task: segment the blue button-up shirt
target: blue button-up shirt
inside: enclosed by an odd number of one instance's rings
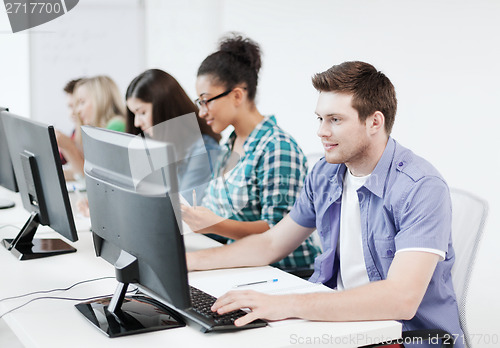
[[[451,277],[451,270],[455,256],[451,241],[451,201],[447,184],[435,168],[429,163],[397,143],[390,137],[383,154],[372,173],[364,185],[358,189],[360,209],[364,260],[370,281],[385,280],[397,250],[412,248],[429,248],[446,251],[446,259],[438,263],[425,295],[414,318],[408,321],[403,321],[403,330],[430,329],[443,329],[453,334],[462,335],[459,320],[457,305]],[[304,188],[290,213],[291,218],[299,225],[310,228],[317,227],[324,252],[315,259],[315,272],[309,281],[322,283],[333,288],[336,286],[339,264],[336,251],[339,235],[343,180],[346,169],[345,164],[328,164],[323,157],[315,166],[306,179]]]

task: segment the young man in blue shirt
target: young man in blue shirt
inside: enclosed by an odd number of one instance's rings
[[[396,112],[397,102],[393,85],[387,77],[369,64],[361,62],[345,62],[313,77],[313,85],[320,92],[316,109],[319,122],[318,134],[325,149],[325,158],[320,160],[308,176],[301,194],[289,215],[267,232],[246,238],[231,245],[188,254],[188,270],[196,270],[269,264],[283,257],[298,246],[316,228],[321,238],[323,253],[315,259],[315,271],[310,280],[341,290],[337,292],[272,296],[252,291],[232,291],[219,298],[212,309],[222,314],[240,308],[250,308],[251,312],[236,321],[235,325],[243,325],[257,318],[274,320],[292,317],[314,320],[333,321],[376,320],[402,320],[404,330],[427,329],[443,329],[454,335],[462,335],[458,317],[458,311],[450,273],[454,260],[454,253],[451,242],[451,204],[448,186],[439,173],[426,161],[397,143],[390,135]],[[462,346],[458,339],[455,345]]]

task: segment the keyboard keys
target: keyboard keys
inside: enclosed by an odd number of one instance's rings
[[[193,311],[203,316],[209,320],[214,326],[225,327],[231,326],[235,328],[234,323],[235,320],[247,314],[243,310],[238,310],[224,314],[222,315],[212,311],[211,308],[216,300],[216,298],[194,287],[190,286],[190,291],[192,307]],[[252,324],[248,324],[252,327],[259,327],[267,325],[263,320],[257,320]]]

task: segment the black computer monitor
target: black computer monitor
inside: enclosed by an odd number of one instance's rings
[[[82,135],[85,160],[84,168],[93,237],[96,254],[115,266],[118,287],[113,297],[76,305],[81,313],[108,336],[112,337],[181,326],[185,325],[177,314],[161,308],[152,302],[135,298],[124,298],[130,282],[136,284],[152,296],[179,309],[191,307],[183,238],[176,216],[180,216],[179,207],[175,158],[171,145],[145,138],[98,128],[83,126]]]
[[[0,185],[11,191],[18,192],[18,188],[9,151],[7,142],[5,136],[5,132],[2,124],[0,115]],[[0,209],[5,209],[10,208],[15,206],[15,203],[11,200],[4,198],[0,197]],[[0,114],[5,111],[8,111],[8,109],[0,106]]]
[[[24,208],[32,214],[17,236],[13,239],[3,239],[2,244],[21,260],[38,258],[57,255],[77,251],[72,246],[60,239],[35,239],[34,236],[39,225],[47,225],[64,237],[73,242],[78,240],[72,212],[60,160],[54,128],[23,117],[17,116],[9,112],[3,111],[1,117],[6,136],[7,142]]]

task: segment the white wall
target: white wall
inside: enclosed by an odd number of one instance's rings
[[[20,114],[30,114],[30,99],[29,78],[30,74],[29,63],[29,36],[23,32],[13,36],[6,12],[0,9],[0,106],[7,107],[13,112]]]
[[[86,0],[79,2],[75,8],[57,19],[32,29],[12,34],[6,13],[0,10],[0,76],[0,105],[5,104],[13,112],[54,126],[68,133],[75,127],[70,120],[63,87],[70,80],[84,76],[88,77],[103,74],[110,76],[118,85],[123,96],[130,81],[145,69],[144,3],[140,0]]]
[[[146,6],[148,53],[148,65],[162,68],[175,75],[194,99],[194,85],[197,68],[206,55],[214,51],[218,40],[226,31],[240,31],[260,43],[264,53],[257,100],[261,113],[276,115],[279,123],[295,137],[306,152],[322,151],[317,137],[314,111],[317,95],[310,83],[311,76],[345,60],[362,60],[370,62],[389,76],[396,87],[399,105],[393,136],[402,144],[432,162],[442,173],[450,185],[471,191],[489,201],[490,211],[487,226],[471,288],[470,301],[471,332],[478,334],[500,334],[500,304],[495,295],[500,287],[500,254],[495,250],[500,243],[499,230],[500,189],[496,177],[500,171],[500,161],[497,153],[500,143],[497,133],[500,125],[500,114],[497,104],[500,97],[500,47],[497,42],[500,32],[500,2],[493,0],[460,1],[443,0],[404,1],[398,0],[314,1],[290,0],[220,0],[216,1],[148,0]]]

